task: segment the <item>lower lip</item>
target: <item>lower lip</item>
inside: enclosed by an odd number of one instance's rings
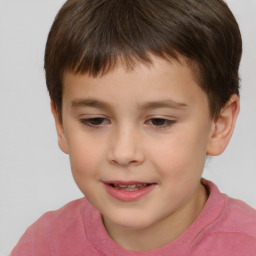
[[[149,193],[155,188],[156,184],[152,184],[140,189],[134,191],[130,191],[120,190],[108,184],[105,184],[106,189],[109,194],[114,198],[120,201],[127,202],[137,201],[138,200],[143,197]]]

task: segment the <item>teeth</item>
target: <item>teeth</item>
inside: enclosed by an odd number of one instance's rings
[[[131,191],[135,191],[143,188],[147,186],[147,184],[135,184],[129,185],[117,184],[113,184],[114,187],[120,190]]]

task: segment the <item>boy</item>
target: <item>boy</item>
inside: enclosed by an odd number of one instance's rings
[[[73,176],[85,198],[71,202],[58,211],[46,213],[26,231],[11,255],[67,255],[72,256],[91,255],[256,255],[256,211],[240,201],[232,199],[220,193],[214,184],[201,178],[207,155],[219,155],[224,151],[231,137],[239,110],[239,81],[238,74],[242,45],[238,26],[231,12],[222,0],[93,0],[69,0],[62,7],[55,20],[48,37],[45,55],[46,80],[51,99],[51,106],[56,124],[59,145],[62,151],[69,154]]]

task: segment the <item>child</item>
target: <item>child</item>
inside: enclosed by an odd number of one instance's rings
[[[62,255],[73,256],[134,255],[138,256],[157,255],[256,255],[256,211],[244,203],[221,194],[213,183],[201,178],[207,155],[219,155],[224,151],[231,137],[239,110],[239,81],[238,74],[242,45],[238,26],[230,10],[222,0],[93,0],[69,0],[62,7],[55,20],[48,37],[45,55],[46,80],[51,100],[51,107],[56,124],[59,146],[63,152],[69,154],[74,179],[85,197],[69,203],[59,210],[45,214],[27,230],[12,252],[12,256]]]

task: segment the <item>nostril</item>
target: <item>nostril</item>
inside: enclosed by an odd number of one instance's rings
[[[128,161],[130,160],[125,161],[127,160],[122,160],[118,159],[120,160],[114,160],[110,161],[113,163],[111,164],[126,166],[139,164],[140,162],[141,161],[134,160]]]

